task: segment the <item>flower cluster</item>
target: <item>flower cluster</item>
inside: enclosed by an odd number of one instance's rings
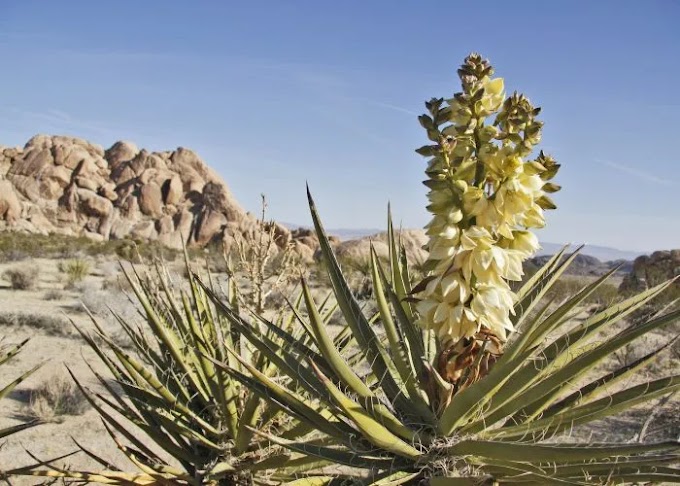
[[[537,238],[529,229],[544,227],[544,210],[556,208],[547,194],[560,189],[550,181],[560,168],[556,161],[542,152],[530,160],[535,145],[540,141],[542,122],[535,120],[541,108],[534,108],[525,96],[515,93],[506,99],[502,78],[492,78],[493,68],[477,54],[470,54],[458,72],[464,89],[449,100],[433,99],[426,103],[429,114],[418,118],[433,144],[422,147],[417,152],[430,158],[427,169],[428,209],[433,216],[427,227],[429,256],[425,265],[428,275],[419,287],[421,293],[418,309],[423,327],[435,330],[441,340],[454,343],[482,332],[503,341],[508,330],[513,330],[511,315],[515,299],[509,283],[523,277],[522,263],[539,248]]]

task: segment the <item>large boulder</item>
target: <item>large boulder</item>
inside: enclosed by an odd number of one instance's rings
[[[118,141],[111,146],[105,153],[105,157],[113,170],[123,162],[132,161],[139,152],[139,150],[134,143],[123,141]]]
[[[155,217],[160,217],[162,214],[162,209],[163,205],[161,188],[154,183],[149,183],[141,186],[139,197],[139,205],[141,212],[145,215]]]
[[[21,216],[22,208],[19,198],[11,182],[4,180],[0,180],[0,220],[13,224],[17,222]]]
[[[80,210],[84,215],[98,217],[104,217],[111,213],[113,206],[111,201],[87,189],[81,189],[76,190],[80,204]]]
[[[344,241],[338,244],[336,250],[338,255],[351,261],[362,262],[368,261],[370,257],[370,246],[373,245],[379,258],[389,258],[389,248],[387,242],[387,233],[383,232],[373,235],[353,240]],[[402,230],[395,233],[406,252],[409,262],[424,262],[427,257],[427,253],[424,247],[428,240],[427,236],[423,230]]]
[[[181,179],[177,174],[169,179],[166,180],[163,185],[162,188],[164,196],[164,201],[166,205],[175,205],[182,201],[182,199],[185,195],[184,196],[183,185]]]

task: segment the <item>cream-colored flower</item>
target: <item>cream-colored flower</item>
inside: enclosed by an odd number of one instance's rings
[[[472,310],[464,305],[461,304],[453,306],[448,306],[448,314],[447,318],[443,320],[437,331],[438,337],[459,340],[457,339],[471,337],[479,330],[478,318]]]
[[[448,101],[451,108],[451,114],[450,119],[453,124],[463,126],[468,124],[472,116],[472,111],[468,107],[464,106],[454,98]]]
[[[480,115],[487,116],[493,113],[499,109],[505,98],[504,87],[504,82],[502,78],[491,79],[487,77],[482,80],[481,86],[484,90],[484,93],[480,102],[480,109],[478,111]]]
[[[443,300],[444,301],[450,304],[464,303],[468,298],[470,294],[470,289],[467,283],[459,272],[453,271],[442,278],[439,283]]]
[[[540,247],[538,239],[534,233],[526,230],[517,230],[512,232],[512,234],[510,238],[504,241],[504,245],[508,248],[518,252],[525,257],[529,257],[535,253]]]
[[[514,301],[512,292],[508,289],[495,285],[480,284],[477,288],[477,292],[471,303],[471,310],[480,318],[480,323],[488,328],[497,335],[501,334],[505,337],[505,330],[512,330],[513,326],[509,316],[513,309]]]

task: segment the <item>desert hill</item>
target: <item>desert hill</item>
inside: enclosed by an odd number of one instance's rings
[[[0,230],[5,229],[44,234],[55,233],[76,236],[86,236],[95,240],[130,239],[156,240],[170,247],[181,247],[183,238],[188,245],[202,246],[217,240],[229,242],[234,234],[257,230],[257,220],[237,203],[223,180],[192,151],[181,147],[173,151],[153,152],[137,148],[133,143],[120,141],[105,150],[100,146],[74,137],[37,135],[20,148],[0,147]],[[290,240],[290,232],[277,224],[281,244]]]

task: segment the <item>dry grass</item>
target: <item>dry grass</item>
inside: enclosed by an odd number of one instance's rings
[[[60,271],[65,274],[66,280],[66,288],[70,289],[75,288],[76,284],[81,282],[90,274],[91,268],[89,262],[81,258],[77,258],[64,262],[60,262],[59,267]]]
[[[25,414],[28,418],[37,419],[43,422],[62,422],[65,416],[69,416],[80,415],[86,412],[90,407],[89,403],[73,381],[62,376],[55,376],[43,382],[38,388],[31,390],[30,395],[29,402],[25,410]]]
[[[76,237],[57,234],[40,235],[9,231],[0,231],[0,262],[16,261],[28,258],[43,258],[66,259],[82,258],[84,256],[113,256],[117,259],[138,261],[140,257],[145,260],[155,257],[162,258],[167,261],[173,261],[181,255],[181,251],[165,247],[160,242],[136,240],[119,240],[95,241],[83,236]],[[191,249],[190,254],[195,254],[197,250]]]
[[[66,318],[59,316],[36,313],[4,312],[0,314],[0,326],[7,326],[12,328],[27,327],[40,330],[48,335],[56,336],[69,337],[73,335],[71,325]]]
[[[47,301],[54,301],[61,300],[65,298],[64,292],[58,289],[51,289],[47,291],[46,291],[44,295],[43,299]]]
[[[39,270],[37,266],[33,265],[22,265],[6,270],[2,276],[10,283],[10,287],[14,290],[30,290],[35,288],[39,281]]]

